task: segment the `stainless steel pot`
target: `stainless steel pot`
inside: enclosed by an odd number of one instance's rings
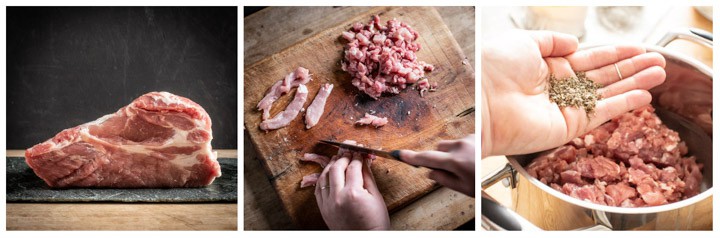
[[[512,208],[502,207],[483,191],[481,200],[482,218],[482,227],[491,230],[532,230],[537,229],[554,230],[712,230],[712,101],[712,70],[701,62],[662,48],[675,39],[685,39],[705,45],[712,48],[712,37],[710,33],[692,29],[668,33],[656,46],[647,46],[648,52],[657,52],[663,55],[667,61],[666,71],[667,77],[664,83],[650,91],[653,96],[653,104],[658,115],[668,127],[677,131],[689,147],[689,151],[697,157],[698,161],[704,164],[701,193],[685,200],[660,206],[637,208],[624,208],[599,205],[573,198],[546,185],[528,174],[524,167],[541,153],[508,157],[509,163],[503,168],[482,179],[483,190],[500,181],[512,188]]]

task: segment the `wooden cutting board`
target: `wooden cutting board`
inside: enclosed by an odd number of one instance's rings
[[[244,125],[257,149],[261,160],[288,214],[295,223],[304,228],[321,228],[325,226],[316,204],[312,188],[300,189],[299,184],[303,176],[322,171],[318,165],[302,162],[298,160],[304,153],[311,152],[332,156],[336,150],[316,143],[321,139],[345,140],[352,139],[374,148],[426,150],[433,149],[439,140],[460,138],[475,132],[474,113],[464,117],[456,117],[457,114],[474,105],[474,73],[457,43],[437,12],[433,8],[389,7],[379,7],[357,16],[349,16],[346,22],[323,31],[244,69]],[[427,93],[423,99],[416,90],[407,89],[395,96],[386,96],[376,101],[358,91],[350,82],[350,76],[340,68],[344,41],[339,36],[355,22],[367,23],[373,15],[379,15],[382,22],[395,18],[412,26],[420,35],[422,50],[417,53],[418,59],[434,65],[436,69],[426,75],[431,82],[438,82],[439,91]],[[335,85],[326,105],[324,114],[317,125],[309,130],[305,129],[304,118],[300,115],[287,127],[267,132],[260,130],[261,112],[255,108],[271,85],[300,66],[308,68],[314,80],[307,84],[310,94],[305,106],[309,105],[322,84],[331,83]],[[427,178],[427,169],[413,167],[400,162],[379,158],[373,164],[372,169],[381,192],[390,211],[400,208],[435,188],[436,184]],[[355,121],[371,110],[377,115],[387,117],[390,123],[380,128],[356,126]],[[272,115],[282,111],[294,96],[294,91],[280,98],[273,106]]]

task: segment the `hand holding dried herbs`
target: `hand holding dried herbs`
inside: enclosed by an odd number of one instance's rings
[[[589,117],[593,113],[600,96],[596,91],[602,86],[587,78],[584,72],[576,72],[576,76],[566,77],[568,78],[557,79],[554,75],[550,75],[548,82],[548,92],[550,101],[555,103],[560,107],[565,107],[572,106],[578,108],[583,108]]]

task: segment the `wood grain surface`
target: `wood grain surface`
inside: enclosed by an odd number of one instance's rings
[[[381,7],[372,9],[315,35],[246,68],[244,80],[245,90],[245,127],[258,151],[259,158],[267,171],[283,205],[293,221],[303,228],[323,228],[324,224],[315,203],[312,189],[299,189],[302,176],[322,170],[319,166],[302,163],[296,158],[309,151],[332,156],[334,148],[316,146],[318,139],[353,139],[375,148],[404,148],[418,150],[432,149],[438,140],[459,138],[474,132],[474,115],[457,119],[456,114],[474,105],[474,72],[459,46],[435,9],[431,8],[397,8]],[[420,34],[420,42],[424,47],[418,54],[418,59],[435,65],[436,70],[427,75],[431,81],[437,81],[440,86],[438,92],[428,94],[422,99],[416,90],[405,90],[402,94],[375,101],[359,93],[350,83],[349,76],[341,70],[338,63],[342,55],[343,42],[339,40],[340,33],[356,22],[366,22],[377,13],[384,19],[397,18],[414,27]],[[288,127],[268,132],[261,131],[258,127],[261,117],[255,106],[270,86],[300,65],[309,69],[315,80],[307,84],[312,98],[322,83],[329,82],[336,86],[329,99],[319,125],[306,131],[302,119],[296,119]],[[373,172],[390,211],[401,208],[434,188],[434,182],[426,178],[427,169],[418,169],[396,161],[377,159],[373,166]],[[379,129],[355,126],[354,122],[366,112],[372,110],[390,119],[390,123]],[[292,98],[291,94],[278,100],[272,110],[273,115],[282,110]]]
[[[7,230],[237,230],[237,204],[127,204],[105,203],[98,204],[54,203],[7,203]]]

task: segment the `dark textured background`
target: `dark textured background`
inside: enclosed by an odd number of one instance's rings
[[[24,149],[46,140],[64,129],[76,126],[114,112],[142,94],[152,91],[167,91],[190,99],[203,106],[212,118],[213,147],[220,149],[237,149],[237,7],[150,7],[7,7],[7,149]]]

